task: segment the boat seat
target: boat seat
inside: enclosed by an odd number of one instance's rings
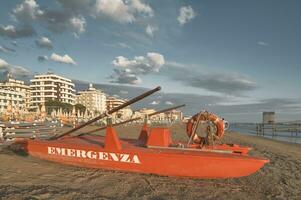
[[[154,146],[167,147],[171,145],[172,143],[172,139],[170,130],[167,128],[152,128],[150,131],[150,133],[147,140],[146,146],[150,146],[148,147]]]

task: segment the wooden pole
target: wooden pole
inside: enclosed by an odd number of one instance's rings
[[[148,117],[149,117],[162,113],[172,110],[182,107],[186,106],[184,105],[186,104],[181,104],[183,105],[176,106],[169,108],[158,111],[155,112],[148,115]],[[130,122],[135,121],[142,119],[142,117],[135,117],[137,118],[133,118],[119,123],[112,124],[111,126],[113,127],[125,124]],[[81,136],[87,134],[89,134],[99,131],[106,129],[107,126],[104,126],[99,128],[83,133],[82,133],[76,136]]]
[[[100,115],[99,116],[92,119],[87,122],[76,127],[58,136],[51,138],[52,139],[58,139],[62,137],[70,134],[80,129],[97,121],[105,117],[110,114],[117,112],[117,111],[126,107],[138,101],[139,101],[144,98],[162,89],[161,88],[160,86],[157,87],[140,95],[128,101],[121,105],[110,110],[106,113],[104,113]]]
[[[256,133],[258,137],[259,134],[259,124],[257,124],[256,127]]]
[[[202,113],[200,112],[197,117],[197,121],[194,127],[193,128],[191,135],[187,144],[187,147],[191,142],[191,141],[194,136],[199,124]]]

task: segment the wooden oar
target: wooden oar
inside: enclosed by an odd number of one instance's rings
[[[172,110],[182,107],[186,106],[184,105],[186,104],[181,104],[183,105],[176,106],[169,108],[157,111],[148,115],[148,117],[149,117],[162,113]],[[143,118],[144,117],[138,117],[134,118],[121,122],[110,125],[114,127],[117,126],[122,125],[130,122],[139,120]],[[81,136],[86,134],[90,134],[95,132],[103,130],[107,128],[107,126],[104,126],[99,128],[83,133],[82,133],[78,135],[75,136]]]
[[[157,87],[140,95],[128,101],[121,105],[110,110],[106,113],[104,113],[100,115],[99,116],[92,119],[87,122],[76,127],[60,135],[52,137],[51,139],[58,139],[62,137],[70,134],[80,129],[97,121],[105,117],[110,114],[117,112],[117,111],[126,107],[138,101],[139,101],[144,98],[162,89],[161,88],[160,86]]]

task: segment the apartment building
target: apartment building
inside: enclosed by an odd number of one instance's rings
[[[12,89],[8,88],[0,88],[0,113],[2,113],[6,112],[10,104],[13,110],[17,110],[17,109],[21,110],[25,108],[25,95],[24,93],[20,91],[16,91]]]
[[[179,110],[172,110],[164,113],[165,115],[165,119],[172,122],[178,122],[183,120],[183,113]]]
[[[11,78],[8,74],[8,77],[6,81],[0,83],[0,88],[2,89],[6,89],[6,91],[10,91],[9,93],[15,98],[15,96],[19,96],[21,95],[23,99],[22,102],[22,106],[24,103],[24,108],[27,109],[30,107],[31,94],[30,91],[31,91],[30,86],[25,84],[24,81],[18,80]],[[12,94],[11,91],[17,91],[16,92],[16,94]],[[2,95],[7,93],[8,92],[4,93]],[[18,101],[20,104],[19,100],[15,100]],[[24,94],[21,94],[22,93]]]
[[[151,116],[150,119],[153,122],[178,122],[183,120],[183,113],[179,110],[170,110],[172,111],[163,112],[165,113],[160,113],[156,115]],[[139,118],[140,117],[144,117],[145,115],[149,115],[155,112],[156,112],[156,110],[147,108],[140,109],[138,113],[134,115],[136,115],[140,114]]]
[[[111,116],[116,119],[120,119],[125,120],[123,119],[128,119],[132,116],[133,112],[130,107],[131,106],[128,106],[120,110],[116,113],[115,113]],[[106,102],[107,110],[110,110],[123,104],[126,102],[125,100],[117,98],[113,96],[110,96],[109,98],[108,96]]]
[[[90,84],[88,89],[87,90],[79,91],[75,98],[76,98],[76,103],[84,105],[88,111],[93,112],[97,112],[102,113],[106,111],[106,97],[105,93],[98,89],[94,88],[92,84]]]
[[[46,102],[50,100],[56,100],[60,101],[64,103],[68,103],[74,105],[75,103],[75,93],[74,84],[71,80],[55,74],[51,73],[47,73],[47,74],[36,75],[33,77],[35,78],[30,80],[31,84],[30,86],[31,90],[31,102],[33,106],[36,106],[41,105]]]

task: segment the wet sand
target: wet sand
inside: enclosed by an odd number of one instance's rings
[[[152,200],[159,199],[301,199],[301,145],[284,142],[276,141],[260,137],[243,135],[235,132],[228,132],[224,138],[224,142],[241,144],[253,147],[252,155],[261,156],[270,159],[270,163],[256,173],[251,176],[233,179],[205,180],[188,179],[150,175],[81,168],[63,165],[37,159],[32,157],[14,153],[6,149],[0,150],[0,199],[148,199]],[[126,137],[135,138],[140,133],[138,128],[130,126],[117,129],[120,137]],[[187,140],[183,126],[176,125],[171,128],[175,139]]]

